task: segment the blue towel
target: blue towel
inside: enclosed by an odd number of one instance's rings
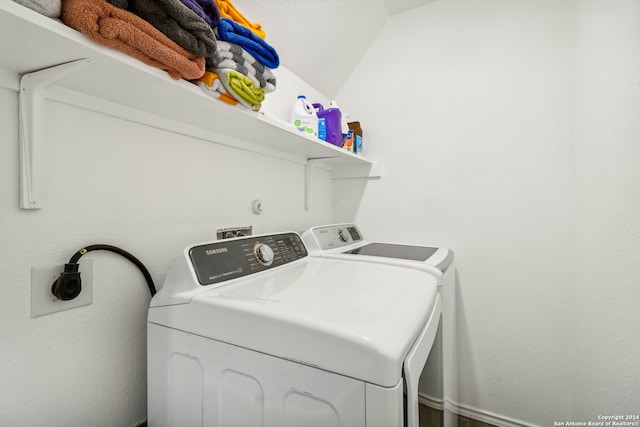
[[[218,39],[239,45],[241,47],[265,66],[269,68],[274,69],[279,66],[279,58],[275,49],[247,28],[227,18],[221,18],[218,24]]]

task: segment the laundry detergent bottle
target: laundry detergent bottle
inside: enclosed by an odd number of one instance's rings
[[[341,118],[340,122],[341,128],[341,133],[343,134],[347,134],[349,130],[347,119],[348,114],[341,112]],[[336,101],[331,101],[330,104],[330,108],[334,108],[340,110]]]
[[[299,95],[291,111],[290,121],[298,130],[314,137],[318,137],[318,117],[312,104],[308,102],[304,95]]]
[[[339,147],[342,147],[343,139],[341,131],[341,111],[337,108],[331,108],[325,109],[320,103],[314,103],[313,106],[319,119],[320,120],[324,119],[326,128],[325,138],[320,138],[330,143]]]

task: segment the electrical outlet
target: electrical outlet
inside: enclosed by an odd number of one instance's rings
[[[57,299],[50,290],[54,282],[64,270],[64,265],[33,267],[31,269],[31,316],[32,318],[70,309],[78,307],[92,304],[93,286],[93,260],[86,260],[79,263],[79,272],[81,273],[82,289],[80,293],[76,298],[67,301]]]

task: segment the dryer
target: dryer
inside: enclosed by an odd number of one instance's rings
[[[148,422],[153,427],[178,426],[378,426],[383,427],[418,426],[418,379],[436,335],[441,306],[436,279],[417,271],[387,265],[360,263],[310,257],[299,233],[287,232],[230,239],[191,245],[171,265],[163,285],[151,301],[148,317]]]
[[[302,236],[311,256],[327,259],[343,260],[396,266],[412,270],[417,270],[436,278],[443,306],[441,322],[435,342],[420,381],[420,396],[429,406],[444,410],[444,427],[457,425],[455,411],[457,404],[457,357],[455,303],[456,273],[453,252],[447,248],[397,243],[382,242],[367,240],[357,226],[352,223],[340,223],[313,227],[303,232]]]

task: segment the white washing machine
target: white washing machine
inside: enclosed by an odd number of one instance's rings
[[[443,306],[441,324],[432,350],[420,380],[419,390],[421,399],[430,406],[444,411],[444,426],[449,427],[457,425],[456,409],[457,405],[457,358],[455,306],[456,275],[453,252],[446,248],[370,241],[366,240],[356,225],[351,223],[345,223],[312,227],[301,234],[311,256],[327,259],[345,260],[377,264],[392,265],[423,272],[436,278]]]
[[[299,233],[288,232],[223,240],[189,246],[171,265],[163,286],[151,301],[148,317],[148,421],[149,427],[234,426],[343,426],[418,427],[418,380],[436,335],[441,308],[436,279],[418,271],[389,266],[310,257]]]

